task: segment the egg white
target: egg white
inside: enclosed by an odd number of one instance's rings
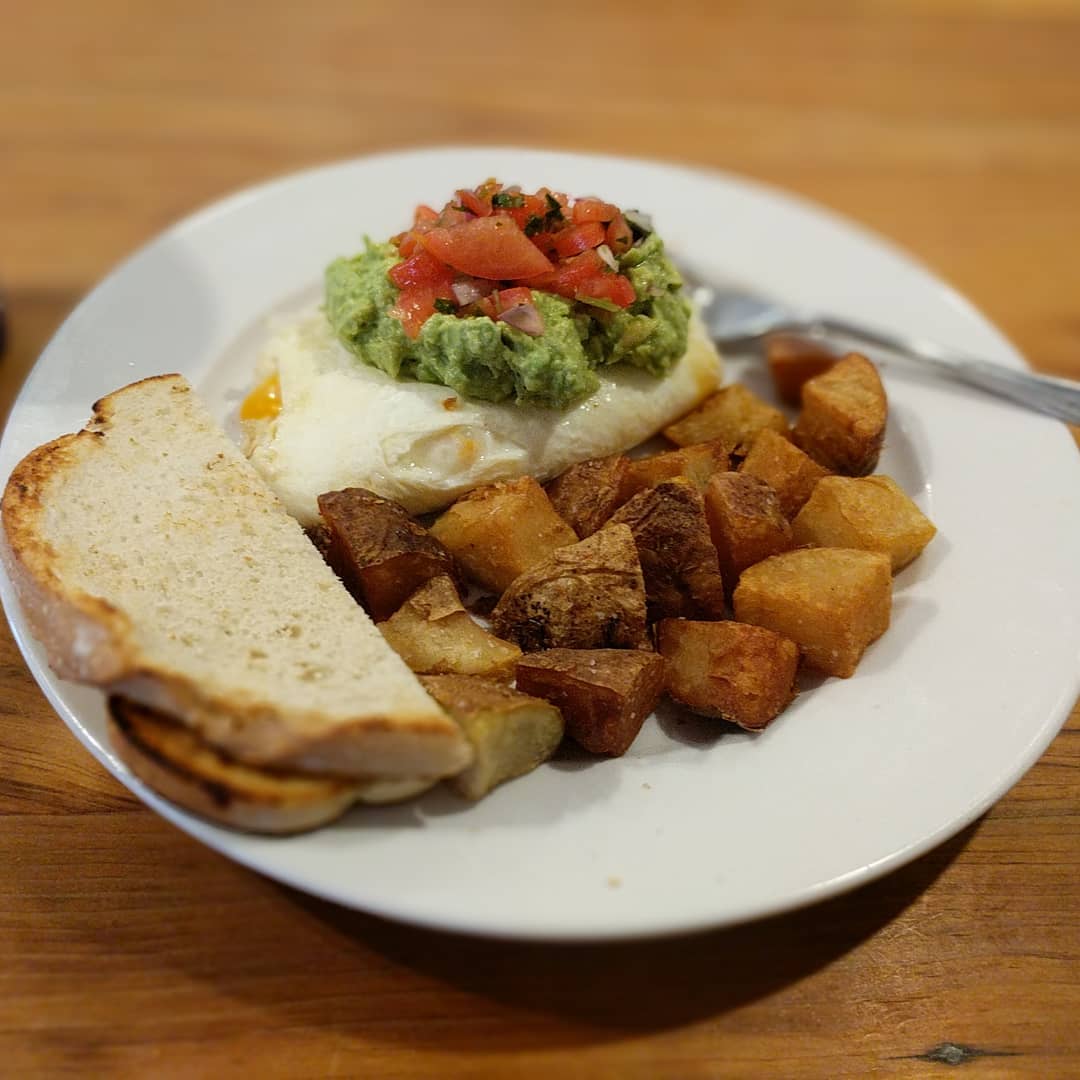
[[[578,461],[631,449],[695,406],[720,386],[722,362],[696,317],[691,320],[689,348],[667,376],[659,379],[623,364],[600,373],[600,390],[568,410],[468,401],[447,387],[395,379],[358,361],[337,341],[321,311],[313,308],[280,327],[259,358],[258,377],[278,372],[282,407],[274,419],[245,422],[246,449],[251,461],[302,525],[318,521],[317,496],[322,492],[360,486],[401,503],[412,514],[438,510],[478,485],[530,474],[544,481]]]

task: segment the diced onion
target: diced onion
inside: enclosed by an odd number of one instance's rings
[[[482,282],[469,278],[452,283],[451,289],[459,306],[465,306],[475,302],[484,296],[489,295],[492,290],[494,283],[490,282]]]
[[[531,336],[537,337],[542,335],[544,331],[543,317],[533,303],[525,303],[516,305],[500,313],[498,319],[519,330]]]
[[[619,265],[613,253],[607,244],[602,244],[596,248],[598,255],[605,264],[611,269],[617,271],[619,270]]]

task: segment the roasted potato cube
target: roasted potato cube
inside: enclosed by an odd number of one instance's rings
[[[556,512],[543,488],[530,476],[513,481],[496,483],[476,489],[459,499],[434,522],[430,531],[457,559],[467,576],[485,588],[500,594],[517,577],[548,557],[555,549],[578,541],[575,532]]]
[[[467,799],[477,800],[501,783],[529,772],[551,757],[563,738],[564,724],[558,708],[548,702],[509,688],[499,683],[473,676],[451,675],[421,676],[425,689],[462,728],[474,751],[473,763],[447,782]]]
[[[686,478],[699,490],[704,490],[713,474],[730,470],[730,447],[722,440],[713,440],[708,442],[629,461],[620,489],[620,505],[635,495],[664,481],[680,477]]]
[[[456,587],[446,575],[432,579],[416,591],[395,614],[378,625],[386,640],[414,672],[427,674],[483,675],[495,678],[511,679],[515,663],[522,655],[519,648],[492,635],[475,622],[461,604]]]
[[[654,652],[603,649],[593,650],[556,649],[529,655],[517,665],[517,688],[526,693],[546,699],[561,710],[568,735],[590,752],[618,756],[626,752],[656,705],[664,686],[664,660]]]
[[[726,720],[749,730],[761,730],[782,711],[794,696],[794,682],[799,660],[799,649],[793,641],[766,628],[731,621],[707,622],[664,620],[658,626],[658,647],[666,662],[666,688],[673,698],[697,713]]]
[[[797,642],[807,663],[823,672],[845,678],[852,675],[866,647],[888,629],[891,610],[891,566],[887,555],[855,549],[823,548],[803,548],[776,555],[745,570],[734,594],[735,617],[740,621],[762,625]]]
[[[791,526],[781,509],[778,497],[770,486],[756,477],[739,473],[728,473],[715,475],[705,493],[705,508],[713,542],[716,548],[721,575],[729,592],[734,589],[737,581],[744,569],[770,556],[789,549],[794,545]]]
[[[646,599],[642,570],[632,532],[626,524],[609,525],[576,544],[557,549],[542,562],[523,574],[506,590],[491,615],[495,634],[518,644],[525,652],[553,648],[636,648],[646,643]]]
[[[323,554],[353,595],[377,622],[391,616],[419,586],[434,577],[445,574],[456,577],[457,571],[453,557],[439,541],[409,516],[399,504],[361,488],[351,488],[322,494],[317,499],[330,541]]]
[[[617,454],[572,465],[545,487],[555,511],[572,527],[579,538],[583,539],[597,531],[620,505],[622,484],[629,462],[625,456]]]
[[[611,517],[611,524],[625,524],[631,528],[643,571],[649,620],[679,617],[721,618],[724,613],[725,595],[715,547],[712,541],[701,494],[684,478],[666,481],[635,496]]]
[[[778,397],[787,404],[796,407],[800,405],[802,388],[806,381],[830,369],[839,358],[837,354],[819,343],[803,338],[787,335],[775,335],[769,339],[766,348],[767,365]]]
[[[866,357],[852,353],[837,362],[830,370],[807,381],[802,389],[802,408],[794,429],[794,441],[810,456],[831,471],[846,475],[859,476],[872,472],[876,466],[884,440],[887,420],[887,398],[876,368]]]
[[[796,544],[823,547],[859,548],[889,555],[893,573],[908,565],[925,547],[936,533],[936,528],[897,484],[887,475],[875,475],[863,478],[827,477],[819,483],[810,499],[792,523]]]
[[[664,435],[679,446],[686,446],[720,438],[736,454],[744,454],[757,432],[766,427],[783,434],[788,434],[789,425],[782,412],[764,401],[743,385],[736,383],[722,388],[696,409],[664,430]]]
[[[754,476],[768,484],[776,493],[782,511],[787,518],[792,519],[807,501],[819,480],[829,473],[788,439],[769,429],[763,429],[756,437],[739,470],[744,475]]]

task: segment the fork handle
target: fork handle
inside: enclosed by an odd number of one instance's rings
[[[836,318],[824,318],[815,323],[815,329],[828,337],[839,337],[914,359],[948,376],[1072,424],[1080,424],[1080,382],[1047,376],[990,363],[925,339],[894,334]]]

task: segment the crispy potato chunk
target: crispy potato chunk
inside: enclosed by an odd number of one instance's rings
[[[619,756],[627,751],[656,705],[664,686],[664,660],[657,653],[634,650],[583,650],[555,649],[529,655],[517,666],[517,686],[519,690],[548,700],[560,709],[566,726],[566,733],[591,753]]]
[[[782,412],[764,401],[743,385],[736,383],[722,388],[696,409],[664,430],[664,435],[680,447],[712,440],[720,439],[737,454],[744,453],[757,433],[765,427],[786,435],[790,426]]]
[[[797,642],[807,663],[828,674],[846,678],[852,675],[867,646],[888,629],[891,610],[891,568],[888,556],[862,550],[831,548],[803,548],[775,556],[745,570],[733,596],[736,619],[766,627]]]
[[[704,490],[713,474],[730,470],[730,446],[723,440],[713,440],[684,448],[630,461],[625,472],[620,489],[620,505],[640,492],[667,480],[683,477],[689,481],[699,490]]]
[[[827,477],[819,483],[810,499],[792,523],[796,544],[823,547],[859,548],[889,555],[893,574],[907,565],[920,554],[936,533],[936,528],[899,486],[887,475],[876,475],[862,478]]]
[[[593,459],[573,465],[548,484],[545,489],[556,512],[572,527],[579,538],[583,539],[598,531],[621,503],[621,488],[629,462],[625,456],[618,454],[603,458]]]
[[[497,483],[478,488],[460,498],[434,522],[430,531],[457,559],[467,576],[485,588],[500,594],[516,578],[548,557],[557,548],[577,542],[576,533],[556,512],[542,487],[530,476],[513,481]]]
[[[666,481],[635,496],[611,517],[611,524],[625,524],[631,528],[643,571],[649,620],[679,617],[721,618],[724,613],[724,587],[701,495],[685,478]]]
[[[767,364],[778,397],[787,404],[796,407],[800,405],[802,388],[806,381],[830,369],[839,359],[838,355],[819,343],[810,340],[789,335],[775,335],[768,340],[766,351]]]
[[[705,494],[705,509],[723,580],[728,590],[733,590],[740,575],[746,568],[770,556],[790,549],[794,544],[791,526],[781,509],[778,497],[769,485],[756,477],[739,473],[728,473],[715,475]]]
[[[861,476],[871,472],[876,466],[884,440],[887,418],[887,398],[876,368],[869,360],[853,352],[836,363],[830,370],[807,381],[802,389],[802,408],[794,429],[794,441],[810,456],[830,470],[844,475]]]
[[[506,590],[491,616],[496,635],[515,642],[526,652],[552,648],[636,648],[646,643],[646,598],[642,570],[632,532],[626,524],[609,525],[576,544],[557,549],[542,562],[523,574]]]
[[[350,488],[326,493],[318,496],[318,505],[326,527],[329,540],[323,554],[357,600],[377,622],[391,616],[419,586],[434,577],[445,574],[456,578],[457,569],[452,556],[440,542],[411,518],[399,504],[361,488]]]
[[[783,436],[770,429],[764,429],[756,436],[748,454],[738,469],[742,474],[756,477],[769,485],[776,493],[782,511],[787,518],[792,519],[807,501],[819,480],[829,474],[826,470]]]
[[[473,676],[451,675],[421,676],[421,681],[428,692],[462,728],[474,751],[473,763],[447,782],[467,799],[477,800],[501,783],[529,772],[551,757],[563,737],[564,723],[558,708],[548,702],[509,688],[499,683]]]
[[[482,675],[495,678],[512,678],[515,663],[522,655],[519,648],[492,635],[475,622],[461,604],[457,590],[452,580],[444,575],[432,579],[417,590],[393,616],[378,625],[386,640],[414,672],[428,674]]]
[[[666,688],[673,698],[698,713],[727,720],[749,730],[761,730],[781,712],[794,697],[794,682],[799,660],[799,647],[790,639],[763,627],[734,622],[699,622],[680,620],[665,620],[658,626],[658,647],[667,662]]]

